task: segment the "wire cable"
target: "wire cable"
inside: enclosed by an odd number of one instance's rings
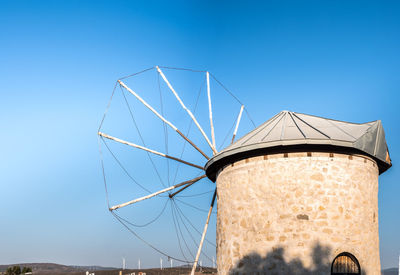
[[[108,190],[106,180],[104,164],[103,154],[102,153],[100,140],[100,136],[98,136],[98,140],[99,150],[100,157],[102,170],[103,179],[105,190],[106,195],[106,199],[108,210],[110,207],[109,198],[108,194]]]
[[[209,73],[216,82],[227,92],[236,100],[239,104],[244,105],[229,89],[225,86],[211,73]],[[256,126],[248,111],[246,107],[244,107],[244,109],[249,119],[253,125],[255,128]]]
[[[99,132],[103,124],[107,113],[111,104],[112,99],[114,95],[118,82],[116,82],[113,89],[112,93],[107,105],[106,109],[104,113],[100,124],[98,128],[98,132]]]
[[[208,210],[205,210],[192,205],[177,198],[175,198],[176,200],[184,204],[197,210],[203,212],[208,213]],[[211,213],[213,214],[217,214],[216,213],[212,211]]]
[[[184,252],[183,251],[180,240],[178,233],[177,225],[176,225],[174,212],[173,209],[172,202],[171,202],[170,207],[171,205],[171,212],[173,220],[175,231],[179,246],[182,256],[188,261],[188,259],[186,257]],[[172,201],[172,199],[170,200],[171,201]]]
[[[157,66],[160,68],[167,69],[176,70],[180,70],[193,72],[200,73],[204,73],[207,71],[201,70],[196,70],[188,68],[171,67],[163,66]]]
[[[176,205],[177,208],[181,214],[198,234],[201,236],[202,234],[192,223],[186,216],[186,214],[185,216],[182,210],[181,210],[177,204]],[[206,238],[205,237],[206,242],[207,242],[211,245],[215,247],[216,247],[216,244],[213,243]],[[215,192],[215,189],[212,191]]]
[[[160,218],[160,217],[164,212],[168,203],[169,199],[167,199],[161,211],[155,218],[144,224],[135,224],[126,219],[125,219],[120,216],[119,217],[124,221],[130,225],[136,227],[145,227],[153,223]]]
[[[130,106],[128,101],[125,95],[124,91],[120,85],[121,92],[124,98],[131,116],[131,118],[135,127],[142,142],[143,146],[147,147],[143,137],[139,128],[133,115],[133,113]],[[162,186],[165,187],[166,187],[156,166],[154,163],[152,156],[151,157],[150,153],[146,152],[149,159],[151,163],[153,168],[157,175]]]
[[[167,257],[175,260],[180,262],[187,263],[191,264],[192,262],[185,260],[184,260],[171,256],[164,252],[160,250],[153,245],[142,238],[134,231],[130,228],[125,223],[121,221],[120,217],[115,213],[112,211],[110,211],[113,216],[130,232],[137,238],[144,243],[159,253]]]
[[[196,241],[190,231],[187,227],[183,219],[182,220],[182,216],[178,213],[180,212],[177,212],[180,219],[185,228],[192,240],[196,248],[197,251],[199,247]],[[202,249],[201,252],[201,254],[207,258],[208,260],[212,261],[212,259],[206,254],[205,253]],[[175,202],[173,201],[174,206],[177,207]]]
[[[187,250],[193,259],[193,263],[195,258],[195,257],[191,251],[188,245],[182,232],[182,231],[179,221],[177,213],[175,211],[174,209],[175,217],[177,224],[179,232],[185,245]],[[171,206],[173,209],[173,203],[172,204],[171,202]],[[173,200],[172,198],[172,203],[173,201]]]
[[[207,194],[208,194],[215,191],[214,189],[206,192],[190,195],[179,195],[178,193],[177,197],[179,198],[184,197],[194,197],[201,196]]]
[[[146,69],[133,74],[132,74],[119,78],[119,80],[121,80],[131,77],[138,75],[150,70],[155,69],[155,67],[151,67]]]
[[[236,118],[233,123],[230,129],[227,133],[223,141],[218,149],[220,151],[223,147],[224,143],[225,143],[228,137],[233,130],[237,121],[237,118]]]
[[[152,192],[136,181],[130,174],[127,170],[122,164],[109,147],[103,137],[101,137],[101,139],[110,153],[118,164],[127,175],[133,182],[144,190],[148,192],[148,193],[152,193]]]

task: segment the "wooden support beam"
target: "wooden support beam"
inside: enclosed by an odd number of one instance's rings
[[[194,275],[197,265],[198,261],[201,251],[202,247],[205,237],[207,231],[210,218],[211,214],[214,204],[216,196],[217,189],[215,189],[210,208],[208,214],[206,222],[202,235],[201,239],[196,256],[195,261],[192,268],[191,275]]]
[[[211,98],[210,91],[210,84],[209,77],[209,73],[208,71],[206,72],[207,88],[208,101],[209,111],[209,115],[211,131],[212,143],[213,147],[216,148],[215,136],[214,129],[213,121],[212,110]]]
[[[239,113],[237,121],[233,135],[231,142],[231,144],[233,143],[236,136],[239,124],[241,120],[242,113],[244,108],[244,105],[242,105]]]
[[[172,92],[182,107],[189,115],[198,128],[212,150],[215,155],[217,152],[215,148],[213,146],[202,128],[192,113],[185,105],[181,99],[168,80],[161,70],[157,65],[156,67],[157,71],[159,72],[162,77],[164,81]]]
[[[169,194],[169,197],[172,198],[176,195],[192,185],[193,184],[202,179],[206,177],[206,175],[201,175],[203,176],[200,176],[190,181],[192,181],[192,182],[183,187],[177,191],[171,194]]]
[[[152,107],[136,93],[120,80],[118,80],[118,83],[129,92],[133,95],[144,105],[151,111],[159,118],[174,130],[183,138],[188,142],[208,160],[209,160],[209,157],[197,146],[180,131],[177,127],[167,120],[161,115]]]
[[[101,132],[98,132],[98,135],[117,142],[136,148],[155,154],[163,157],[177,161],[185,164],[199,169],[204,170],[204,168],[203,167],[186,161],[157,151],[138,145],[121,139],[117,138]]]
[[[113,211],[122,207],[123,207],[142,201],[153,197],[158,195],[169,191],[184,185],[190,185],[199,180],[198,178],[197,178],[183,182],[178,184],[161,190],[151,194],[129,201],[128,202],[117,205],[114,206],[109,208],[110,211]]]

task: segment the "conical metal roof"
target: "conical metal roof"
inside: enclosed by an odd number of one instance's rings
[[[207,162],[205,169],[210,179],[215,180],[215,175],[218,169],[229,163],[252,156],[277,152],[304,151],[310,151],[314,150],[321,151],[355,153],[367,155],[373,158],[378,162],[380,173],[384,172],[391,166],[391,162],[388,151],[383,128],[380,120],[361,124],[339,121],[310,115],[286,111],[282,111],[237,141],[220,152]]]

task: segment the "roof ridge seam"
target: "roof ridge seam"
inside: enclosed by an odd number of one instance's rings
[[[304,138],[305,139],[307,139],[306,135],[302,132],[304,131],[301,131],[300,127],[299,127],[294,119],[292,114],[291,113],[290,111],[289,114],[292,120],[297,128],[300,132]]]
[[[314,130],[321,134],[329,139],[331,139],[331,137],[320,130],[319,130],[315,127],[313,126],[309,123],[304,120],[295,114],[293,114],[293,115],[308,126]]]
[[[370,121],[366,122],[359,123],[355,122],[351,122],[340,120],[333,119],[321,116],[312,115],[303,113],[295,112],[292,113],[299,114],[311,117],[319,118],[332,121],[341,122],[349,124],[360,125],[372,123],[379,121],[379,120]]]
[[[281,112],[280,112],[277,114],[269,120],[265,122],[265,125],[263,125],[263,124],[259,126],[260,128],[259,130],[252,135],[247,138],[242,144],[243,144],[256,135],[264,129],[278,117],[283,113]],[[244,137],[240,139],[236,142],[234,143],[239,143],[241,140],[242,139],[246,137],[245,135]],[[251,133],[250,131],[249,135]]]
[[[282,119],[283,117],[282,115],[280,118],[271,129],[261,140],[264,141],[267,136],[270,136],[268,135],[272,132],[273,128],[274,130],[275,128]]]

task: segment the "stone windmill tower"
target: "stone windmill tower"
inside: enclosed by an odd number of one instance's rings
[[[216,182],[218,193],[217,240],[217,261],[219,274],[302,274],[306,273],[323,274],[380,274],[378,219],[378,176],[392,166],[381,121],[358,124],[339,121],[287,111],[283,111],[278,114],[209,160],[205,167],[208,178]]]

